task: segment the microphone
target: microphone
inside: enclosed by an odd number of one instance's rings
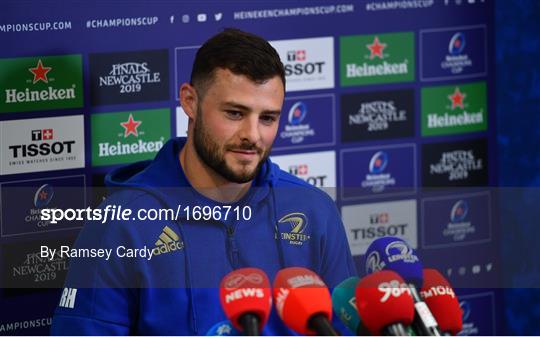
[[[206,336],[239,336],[241,335],[239,331],[235,329],[229,321],[225,320],[217,323],[209,329],[207,333],[206,332]]]
[[[456,335],[463,329],[462,314],[457,296],[455,294],[449,282],[435,269],[429,269],[425,268],[423,272],[424,276],[424,286],[420,292],[421,297],[424,300],[438,322],[440,328],[445,334],[452,335]]]
[[[406,326],[408,326],[414,321],[414,304],[408,287],[402,277],[398,274],[392,271],[380,271],[369,275],[360,280],[356,289],[356,303],[358,312],[362,319],[363,323],[372,335],[407,336]]]
[[[356,307],[356,297],[355,293],[357,285],[360,280],[358,277],[350,277],[343,281],[335,287],[332,293],[332,302],[335,313],[349,330],[359,336],[369,335],[370,334],[362,323]]]
[[[415,252],[404,240],[396,237],[384,237],[374,240],[370,245],[366,253],[366,272],[371,273],[383,270],[390,270],[399,274],[405,281],[408,285],[410,293],[414,301],[415,313],[413,325],[420,335],[435,336],[441,336],[441,332],[433,315],[425,302],[423,302],[417,289],[421,289],[423,285],[423,266]]]
[[[257,268],[242,268],[231,272],[224,277],[220,285],[220,301],[225,314],[235,328],[241,331],[244,335],[251,336],[258,336],[269,318],[272,302],[270,283],[265,273],[261,270]]]
[[[338,334],[331,325],[332,313],[332,305],[330,293],[326,285],[318,275],[309,269],[298,267],[291,267],[280,270],[277,274],[273,284],[273,294],[277,312],[280,317],[289,328],[302,335],[316,335],[337,336]]]

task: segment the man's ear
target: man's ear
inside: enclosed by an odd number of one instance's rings
[[[197,111],[198,97],[197,93],[194,87],[188,83],[183,83],[180,88],[179,94],[180,98],[180,103],[184,111],[190,120],[195,120]]]

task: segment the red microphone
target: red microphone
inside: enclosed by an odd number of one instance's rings
[[[337,336],[338,334],[332,326],[330,322],[332,318],[332,304],[330,292],[325,284],[319,276],[309,269],[298,267],[291,267],[280,270],[277,274],[273,284],[273,294],[278,314],[283,321],[289,328],[302,335],[324,335]]]
[[[423,270],[424,280],[423,288],[421,290],[420,295],[428,306],[438,323],[440,328],[444,333],[448,333],[452,335],[456,335],[463,329],[462,314],[457,297],[448,281],[435,269],[426,269]]]
[[[380,271],[369,275],[361,279],[356,289],[356,303],[359,315],[366,328],[369,330],[372,335],[381,335],[404,336],[408,335],[405,327],[412,324],[415,312],[413,299],[410,293],[408,286],[400,275],[392,271]]]
[[[242,268],[231,272],[222,279],[220,286],[220,301],[224,312],[235,328],[241,331],[246,335],[251,336],[258,336],[262,330],[268,319],[270,314],[272,303],[271,291],[269,279],[263,271],[257,268]]]

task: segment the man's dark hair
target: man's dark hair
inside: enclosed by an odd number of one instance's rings
[[[275,49],[264,39],[256,35],[233,28],[227,28],[222,32],[214,36],[205,42],[197,52],[193,66],[191,76],[191,83],[197,90],[199,95],[203,96],[206,90],[213,79],[215,71],[219,68],[227,69],[237,75],[244,75],[254,82],[258,83],[262,83],[276,76],[280,77],[285,89],[285,74],[284,67]]]

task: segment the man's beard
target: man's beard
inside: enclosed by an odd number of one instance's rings
[[[239,145],[232,146],[227,144],[223,145],[223,151],[221,151],[219,142],[218,144],[207,131],[203,125],[201,111],[200,107],[197,107],[197,116],[194,127],[193,133],[194,147],[200,159],[209,167],[228,181],[241,184],[246,183],[254,179],[257,175],[270,153],[270,148],[265,152],[254,144],[245,142]],[[244,150],[255,151],[260,155],[262,154],[260,161],[252,172],[244,170],[240,172],[235,172],[226,162],[224,153],[228,150]]]

